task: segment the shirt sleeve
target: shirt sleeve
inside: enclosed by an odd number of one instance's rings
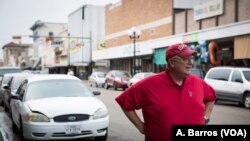
[[[211,101],[215,101],[216,99],[216,95],[214,89],[208,84],[204,81],[203,85],[204,87],[204,93],[205,91],[204,100],[206,102]]]
[[[141,109],[142,105],[142,99],[140,91],[138,90],[133,86],[131,86],[122,93],[115,99],[118,104],[124,109],[128,111]]]

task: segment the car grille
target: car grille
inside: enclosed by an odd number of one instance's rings
[[[93,133],[90,131],[83,131],[79,134],[70,134],[68,135],[62,132],[57,133],[53,133],[52,136],[53,137],[72,137],[82,135],[88,135]]]
[[[89,115],[85,114],[69,114],[71,115],[66,115],[58,116],[53,118],[54,120],[54,122],[72,122],[81,121],[88,120],[89,119]]]

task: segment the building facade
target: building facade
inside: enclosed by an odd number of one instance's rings
[[[105,48],[100,50],[95,51],[93,54],[93,58],[97,60],[100,59],[106,59],[110,60],[110,69],[113,70],[113,69],[126,70],[134,74],[134,71],[138,72],[145,71],[154,71],[153,58],[153,50],[150,46],[153,40],[165,37],[172,35],[172,0],[158,0],[154,1],[150,0],[140,0],[134,1],[126,0],[122,0],[114,5],[108,5],[105,12],[106,14],[105,27],[106,31],[105,36]],[[135,43],[129,37],[128,32],[132,27],[136,27],[141,32],[141,36],[137,39]]]
[[[19,68],[24,69],[30,66],[31,62],[30,60],[31,56],[29,53],[30,53],[32,49],[32,45],[30,44],[22,44],[21,41],[21,37],[19,36],[13,36],[13,41],[7,44],[2,47],[3,51],[3,66],[8,66],[21,67]]]
[[[40,61],[41,63],[39,67],[43,70],[46,69],[55,65],[55,54],[54,50],[55,48],[52,44],[54,39],[58,38],[62,39],[63,38],[68,38],[67,36],[65,37],[58,36],[62,31],[67,30],[67,24],[65,23],[55,23],[43,22],[39,20],[35,22],[30,29],[33,31],[33,37],[32,35],[33,41],[34,51],[33,60],[37,62],[35,65],[38,65]],[[35,68],[38,66],[32,66]]]
[[[82,76],[87,80],[87,76],[91,74],[91,72],[96,70],[107,71],[107,67],[109,63],[108,61],[104,60],[94,60],[92,53],[93,51],[97,50],[100,45],[104,41],[105,33],[105,7],[103,6],[85,5],[69,14],[68,19],[70,37],[72,41],[71,40],[70,47],[70,64],[77,67],[76,73]]]
[[[145,71],[151,71],[158,72],[165,69],[167,63],[165,60],[165,51],[168,46],[177,43],[186,43],[199,52],[197,57],[195,59],[195,67],[203,69],[205,71],[214,66],[223,65],[236,65],[249,67],[250,49],[249,43],[250,27],[250,0],[205,0],[194,3],[193,7],[187,6],[180,6],[180,2],[176,8],[172,0],[158,0],[154,1],[150,0],[139,0],[135,1],[127,0],[122,0],[114,5],[107,6],[105,11],[106,15],[105,27],[106,31],[105,36],[105,48],[93,52],[93,59],[98,60],[110,60],[110,69],[120,69],[130,71],[133,75],[133,67],[136,67],[136,72]],[[128,30],[132,27],[137,27],[141,32],[141,36],[134,44],[127,34]],[[132,59],[136,59],[135,63]]]

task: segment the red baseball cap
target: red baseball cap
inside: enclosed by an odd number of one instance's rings
[[[185,44],[181,43],[177,43],[177,44],[172,45],[167,48],[166,53],[166,60],[167,60],[173,57],[174,56],[178,56],[182,58],[184,58],[192,55],[196,55],[198,53],[194,50],[193,50]]]

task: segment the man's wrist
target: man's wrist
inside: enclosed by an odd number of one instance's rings
[[[209,117],[205,116],[204,117],[205,124],[208,124],[210,121]]]

